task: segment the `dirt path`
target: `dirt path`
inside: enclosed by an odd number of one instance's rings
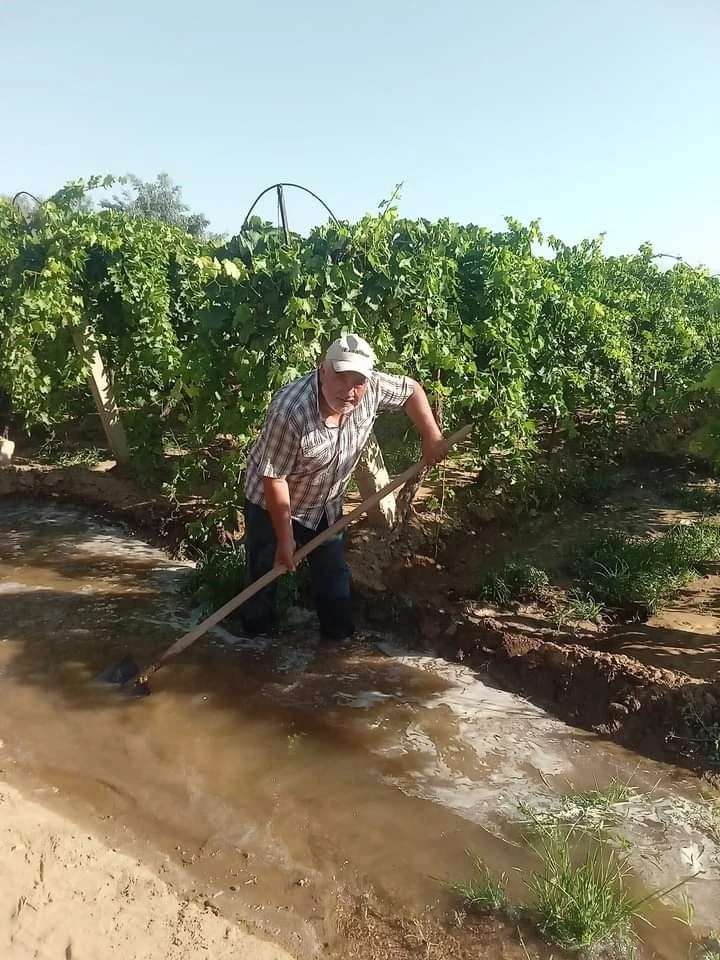
[[[108,847],[67,820],[29,800],[9,784],[0,781],[0,953],[5,960],[61,960],[92,960],[117,956],[137,960],[184,960],[191,957],[227,960],[291,960],[290,954],[249,934],[198,903],[181,899],[170,886],[137,861]]]

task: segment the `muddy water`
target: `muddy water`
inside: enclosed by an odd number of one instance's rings
[[[326,943],[335,944],[335,909],[338,893],[356,894],[371,889],[402,916],[449,909],[449,899],[435,878],[466,878],[469,850],[510,875],[513,893],[525,893],[517,867],[527,868],[525,853],[505,840],[517,836],[518,800],[552,810],[569,788],[601,787],[619,776],[644,795],[616,809],[632,843],[632,861],[640,884],[667,885],[700,869],[703,873],[686,888],[695,907],[695,927],[718,926],[719,845],[697,783],[675,770],[646,761],[560,723],[526,701],[489,686],[473,670],[435,658],[388,637],[368,637],[335,649],[319,646],[311,621],[290,640],[250,643],[218,629],[156,675],[153,696],[139,701],[92,681],[98,671],[129,653],[145,664],[198,618],[176,593],[184,568],[121,531],[79,512],[46,505],[0,503],[0,736],[4,742],[0,766],[29,774],[69,801],[90,805],[99,817],[150,841],[173,862],[186,865],[194,887],[230,913],[253,923],[301,956],[316,956]],[[687,955],[688,931],[672,917],[678,913],[678,893],[650,913],[656,928],[642,927],[645,955],[673,958]],[[497,944],[497,956],[524,956],[513,944]],[[540,957],[551,953],[535,943]]]

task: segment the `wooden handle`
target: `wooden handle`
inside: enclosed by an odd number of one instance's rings
[[[276,566],[246,588],[180,638],[162,654],[145,676],[169,659],[183,651],[202,635],[262,589],[287,572],[285,566]],[[426,466],[422,459],[392,480],[379,491],[373,494],[349,513],[343,516],[294,553],[294,561],[297,565],[311,552],[373,507],[397,487],[412,479]],[[445,441],[447,449],[465,439],[472,430],[472,425],[467,425],[450,436]]]

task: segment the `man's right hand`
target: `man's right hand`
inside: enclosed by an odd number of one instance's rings
[[[289,535],[278,541],[274,561],[275,565],[285,567],[290,573],[295,570],[294,556],[296,544],[292,535]]]

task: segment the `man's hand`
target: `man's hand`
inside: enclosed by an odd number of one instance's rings
[[[430,467],[434,466],[446,457],[448,450],[447,443],[441,434],[439,437],[435,436],[424,438],[422,443],[423,461]]]
[[[283,566],[287,571],[292,572],[295,570],[295,564],[293,559],[296,545],[291,532],[278,541],[274,561],[275,566]]]

